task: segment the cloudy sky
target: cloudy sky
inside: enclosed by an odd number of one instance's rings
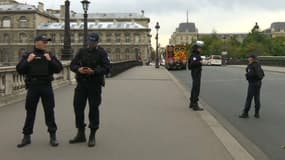
[[[189,9],[189,20],[196,23],[196,25],[200,33],[212,33],[213,29],[220,33],[234,33],[249,32],[255,23],[258,22],[261,28],[264,29],[269,28],[272,22],[281,21],[285,21],[285,0],[204,0],[127,0],[116,0],[118,1],[110,0],[89,0],[91,3],[89,12],[140,12],[141,10],[145,10],[145,15],[151,19],[150,27],[154,30],[155,23],[158,21],[161,27],[160,32],[160,42],[162,45],[166,45],[171,35],[180,23],[186,21],[186,13]],[[17,0],[20,2],[36,5],[40,1],[45,3],[45,8],[50,8],[57,9],[60,5],[64,3],[64,0],[51,0],[47,1],[39,0]],[[71,9],[78,12],[82,12],[82,7],[80,3],[81,0],[71,0]]]

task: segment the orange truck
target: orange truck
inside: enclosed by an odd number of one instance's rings
[[[165,67],[169,70],[187,69],[186,68],[188,56],[188,51],[186,46],[182,45],[178,45],[172,46],[174,45],[168,45],[166,48],[165,54],[164,59],[165,57]]]

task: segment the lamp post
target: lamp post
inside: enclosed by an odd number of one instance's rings
[[[73,56],[72,53],[71,43],[70,24],[70,2],[71,1],[67,0],[65,2],[65,20],[64,37],[64,44],[62,53],[61,58],[63,60],[71,60],[72,56]]]
[[[155,68],[159,68],[159,64],[158,49],[158,32],[160,28],[160,26],[158,22],[157,21],[155,28],[157,32],[156,35],[155,40],[156,38],[156,59]]]
[[[83,46],[85,48],[87,48],[87,42],[88,30],[88,26],[87,21],[88,15],[87,13],[90,2],[88,0],[85,0],[81,1],[83,7],[84,13],[84,31]]]

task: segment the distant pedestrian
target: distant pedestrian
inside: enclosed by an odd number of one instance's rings
[[[192,82],[192,88],[191,92],[190,103],[189,108],[191,108],[195,111],[203,111],[202,107],[201,109],[198,103],[199,99],[201,82],[202,64],[202,59],[200,55],[204,42],[200,41],[198,41],[193,45],[192,49],[192,53],[188,61],[188,69],[191,70]]]
[[[254,97],[255,105],[255,115],[254,113],[255,118],[260,118],[260,110],[261,106],[260,99],[260,94],[262,83],[262,79],[263,79],[265,75],[263,70],[260,64],[258,63],[256,55],[253,54],[248,57],[248,59],[249,63],[246,69],[246,79],[247,79],[249,84],[248,87],[247,97],[246,100],[245,107],[242,114],[238,117],[243,118],[249,118],[249,116],[248,112],[249,112],[251,107],[251,103]]]

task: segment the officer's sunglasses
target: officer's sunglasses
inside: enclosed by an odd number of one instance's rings
[[[43,41],[44,44],[48,44],[48,41]]]

